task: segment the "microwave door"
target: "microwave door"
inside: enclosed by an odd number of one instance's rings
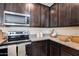
[[[5,17],[5,23],[9,23],[20,24],[25,24],[25,16],[21,16],[17,15],[6,14]]]

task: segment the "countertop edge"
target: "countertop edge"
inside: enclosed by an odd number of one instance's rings
[[[34,37],[29,39],[32,41],[32,42],[45,40],[50,40],[58,43],[68,47],[72,48],[76,50],[79,50],[79,44],[74,42],[65,42],[61,41],[57,38],[53,38],[49,36],[45,36],[47,37],[38,38]]]

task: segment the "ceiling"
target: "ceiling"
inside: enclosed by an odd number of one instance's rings
[[[55,3],[40,3],[42,4],[50,7],[51,6]]]

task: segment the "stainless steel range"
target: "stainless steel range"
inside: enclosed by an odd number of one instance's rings
[[[21,31],[10,31],[7,33],[8,37],[8,42],[14,41],[27,40],[28,42],[29,38],[29,32]]]
[[[26,56],[27,54],[26,55],[27,50],[26,52],[26,47],[27,45],[32,43],[30,39],[29,38],[29,32],[23,31],[9,31],[8,33],[7,31],[8,38],[8,42],[5,42],[11,45],[8,45],[8,55],[11,56],[17,56],[15,55],[20,56]]]

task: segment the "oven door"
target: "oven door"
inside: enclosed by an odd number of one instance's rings
[[[12,35],[14,36],[8,36],[8,42],[13,41],[25,40],[29,40],[29,35],[14,35],[16,36]]]
[[[8,36],[8,42],[15,41],[21,40],[20,36]]]

